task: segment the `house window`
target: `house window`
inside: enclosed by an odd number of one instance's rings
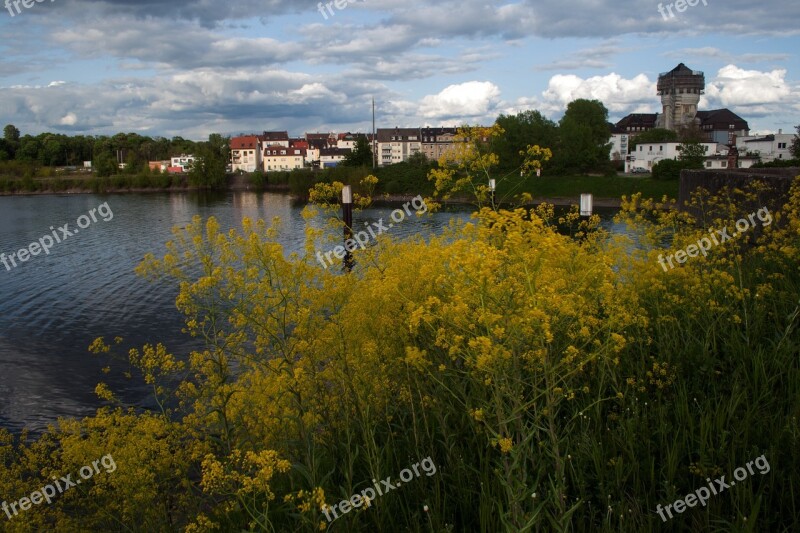
[[[706,167],[709,168],[713,167],[712,166],[712,161],[707,161],[706,163]]]
[[[722,161],[721,163],[721,167],[724,168],[728,167],[727,166],[727,161]]]
[[[787,147],[787,143],[778,143],[778,149],[785,149]]]

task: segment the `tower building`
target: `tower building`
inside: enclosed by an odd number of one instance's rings
[[[676,131],[683,127],[693,124],[697,115],[699,99],[704,92],[705,84],[704,73],[700,71],[693,71],[681,63],[671,71],[659,74],[657,86],[657,92],[661,98],[663,109],[662,115],[658,119],[657,127]]]

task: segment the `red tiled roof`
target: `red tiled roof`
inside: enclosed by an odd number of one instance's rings
[[[232,138],[230,142],[230,150],[258,149],[258,136],[252,135],[250,136],[244,136]]]

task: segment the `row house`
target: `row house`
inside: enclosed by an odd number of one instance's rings
[[[318,159],[314,159],[313,161],[319,161],[319,168],[330,168],[335,167],[345,160],[346,156],[351,153],[351,149],[335,148],[326,148],[320,150]]]
[[[282,146],[288,148],[290,147],[290,139],[287,131],[277,131],[269,132],[265,131],[260,137],[262,146]]]
[[[357,142],[359,138],[366,138],[368,143],[374,139],[372,134],[357,133],[355,134],[349,133],[342,133],[338,135],[337,140],[336,147],[342,149],[354,150],[356,146]]]
[[[422,142],[422,153],[430,160],[438,160],[449,151],[453,150],[455,139],[457,132],[457,128],[433,128],[428,127],[420,129],[420,134]]]
[[[413,155],[421,151],[422,149],[421,133],[419,128],[401,128],[397,127],[393,129],[377,129],[377,138],[378,162],[381,166],[385,166],[406,161]]]
[[[304,168],[306,160],[307,152],[305,148],[291,148],[287,146],[277,145],[266,146],[263,150],[263,168],[265,172],[288,171]]]
[[[311,145],[313,145],[319,148],[333,148],[337,147],[338,138],[336,134],[332,132],[328,133],[311,133],[305,132],[305,140]]]
[[[280,164],[275,161],[266,162],[267,148],[273,148],[289,150],[292,143],[287,131],[266,131],[259,135],[248,135],[233,137],[230,141],[230,155],[231,159],[230,170],[234,172],[240,171],[245,172],[254,172],[258,170],[269,170],[277,164],[281,166],[289,166],[295,168],[293,160],[290,166],[288,160],[280,159]],[[300,150],[304,150],[305,146],[296,146]],[[295,142],[305,142],[296,138]],[[279,156],[289,155],[278,153]],[[299,168],[303,167],[303,161]]]
[[[233,172],[243,171],[244,172],[253,172],[261,167],[262,162],[261,155],[261,141],[259,136],[253,135],[247,136],[235,137],[230,140],[231,168]]]

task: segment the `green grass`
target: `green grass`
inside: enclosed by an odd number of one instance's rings
[[[612,177],[598,176],[548,176],[521,178],[517,176],[511,176],[502,181],[498,180],[498,193],[501,197],[511,192],[513,196],[525,191],[538,198],[577,197],[583,193],[593,194],[595,198],[608,198],[617,199],[624,195],[629,196],[640,191],[644,197],[660,199],[664,194],[675,199],[678,195],[679,185],[677,181],[662,181],[645,178],[616,176]]]

